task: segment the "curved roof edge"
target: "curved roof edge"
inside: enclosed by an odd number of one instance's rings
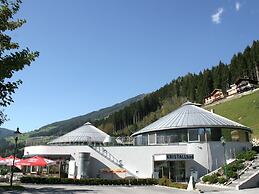
[[[223,128],[240,129],[245,130],[251,132],[251,128],[248,127],[236,122],[222,116],[216,114],[204,109],[199,107],[201,105],[191,102],[187,102],[183,104],[179,108],[164,116],[140,130],[132,134],[131,136],[136,136],[136,135],[149,133],[173,129],[180,129],[203,128]]]
[[[94,126],[89,122],[87,122],[81,126],[59,137],[47,143],[48,144],[62,144],[81,143],[87,142],[90,143],[94,143],[92,142],[100,143],[106,142],[110,139],[110,136],[103,131]]]

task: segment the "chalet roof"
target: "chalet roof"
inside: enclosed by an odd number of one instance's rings
[[[219,91],[222,92],[222,90],[220,89],[214,89],[210,94],[205,97],[206,98],[207,98],[213,95],[217,92]]]
[[[186,102],[188,103],[185,103],[180,107],[174,111],[154,122],[140,130],[134,133],[132,136],[134,136],[145,133],[148,133],[156,131],[175,129],[203,128],[207,128],[211,127],[216,128],[234,128],[246,130],[251,131],[251,129],[250,128],[231,120],[211,112],[199,107],[195,106],[195,104],[190,102]]]
[[[47,144],[54,144],[73,143],[102,143],[107,140],[110,139],[110,136],[101,130],[92,125],[91,123],[87,122],[82,126],[62,136],[57,138]]]
[[[243,81],[248,81],[250,83],[255,84],[259,84],[259,82],[258,81],[246,78],[241,78],[237,79],[238,80],[234,83],[237,85],[238,85]]]

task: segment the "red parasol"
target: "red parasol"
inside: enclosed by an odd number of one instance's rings
[[[4,159],[4,157],[3,159],[0,155],[0,165],[5,165],[7,163]]]
[[[8,166],[12,166],[14,158],[14,156],[13,155],[9,155],[11,156],[2,159],[1,161],[5,162]],[[21,160],[22,159],[20,159],[16,157],[15,158],[15,162],[17,162]]]
[[[20,160],[20,161],[15,163],[15,166],[45,166],[53,164],[55,164],[55,161],[51,160],[38,156],[34,156],[34,157],[26,159]]]

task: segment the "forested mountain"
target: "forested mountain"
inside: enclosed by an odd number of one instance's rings
[[[103,119],[107,117],[111,114],[122,109],[127,106],[128,106],[133,103],[143,99],[145,97],[145,93],[137,96],[116,104],[112,106],[95,111],[92,112],[84,115],[75,117],[67,120],[56,122],[42,127],[37,130],[35,130],[31,132],[30,131],[28,135],[29,137],[50,136],[59,136],[64,134],[82,125],[87,122],[95,122],[95,120]]]
[[[0,128],[0,139],[5,137],[12,136],[14,133],[14,131],[4,128]]]
[[[142,100],[132,104],[104,119],[95,122],[95,124],[106,131],[108,131],[113,134],[129,134],[159,118],[170,111],[180,102],[185,98],[194,102],[203,103],[204,97],[211,93],[216,88],[222,89],[224,93],[228,89],[229,85],[233,84],[238,78],[248,78],[256,80],[256,65],[259,66],[259,41],[254,41],[252,46],[247,46],[244,51],[236,54],[232,57],[230,64],[226,64],[220,61],[219,64],[209,69],[205,69],[197,74],[189,73],[187,75],[179,77],[152,93],[148,95]]]

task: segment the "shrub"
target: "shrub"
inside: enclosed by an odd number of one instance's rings
[[[210,175],[207,175],[203,177],[202,180],[202,181],[206,183],[207,181],[208,183]]]
[[[161,179],[160,177],[158,184],[161,185],[165,186],[169,186],[171,182],[167,177],[162,177]]]
[[[227,170],[226,173],[227,178],[232,178],[236,179],[238,176],[236,172],[232,171],[228,170],[230,171]]]
[[[240,153],[237,155],[237,159],[243,160],[250,161],[254,159],[256,155],[256,151],[250,150],[249,151],[245,151]]]
[[[218,178],[216,173],[213,174],[208,177],[208,181],[210,184],[214,184],[218,182]]]
[[[223,184],[228,181],[228,179],[224,177],[218,177],[218,182],[221,184]]]

